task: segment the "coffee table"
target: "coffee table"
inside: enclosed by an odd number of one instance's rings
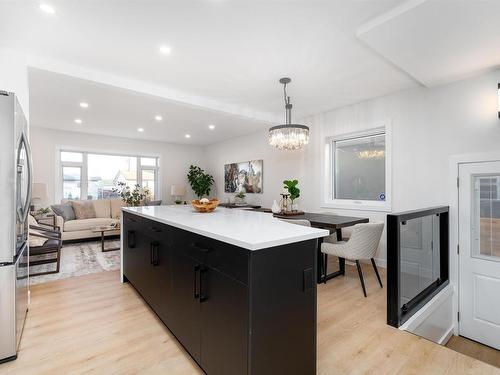
[[[92,227],[91,230],[92,232],[101,233],[101,248],[102,252],[107,252],[111,251],[120,250],[120,247],[106,248],[105,247],[105,235],[104,237],[105,232],[107,232],[119,230],[119,226],[95,226],[97,227]]]

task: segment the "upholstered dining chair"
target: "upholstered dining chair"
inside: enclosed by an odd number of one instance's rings
[[[360,260],[370,259],[381,288],[383,287],[382,283],[374,258],[384,227],[384,223],[365,223],[353,225],[349,240],[335,243],[325,242],[321,243],[321,251],[324,255],[324,262],[325,274],[327,274],[327,263],[328,255],[336,256],[340,258],[344,258],[356,262],[358,273],[363,291],[364,296],[367,296]],[[326,277],[324,281],[326,284]]]

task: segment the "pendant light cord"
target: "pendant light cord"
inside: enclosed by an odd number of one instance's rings
[[[286,87],[287,83],[284,83],[283,86],[284,97],[285,107],[285,124],[291,124],[291,110],[292,106],[290,103],[290,97],[287,96]]]

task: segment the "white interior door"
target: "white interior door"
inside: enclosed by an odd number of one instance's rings
[[[500,350],[500,162],[480,162],[460,165],[459,170],[459,241],[460,251],[459,260],[460,264],[459,289],[459,334]]]

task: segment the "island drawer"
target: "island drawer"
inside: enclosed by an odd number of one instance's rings
[[[176,228],[172,228],[174,234],[173,247],[177,253],[190,257],[200,264],[218,271],[245,284],[248,282],[248,250],[199,235]]]

